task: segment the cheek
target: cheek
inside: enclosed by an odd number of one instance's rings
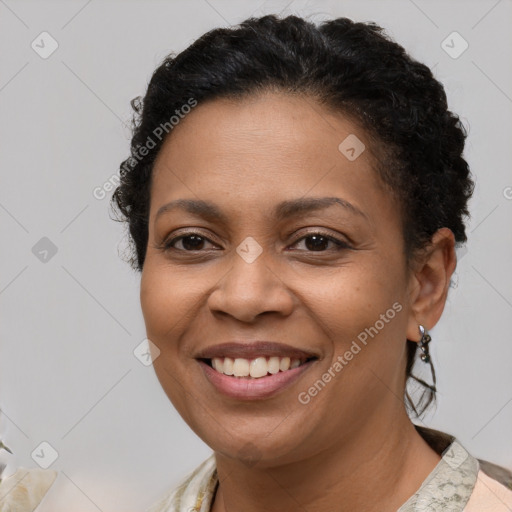
[[[140,301],[148,336],[150,339],[169,324],[169,316],[165,315],[165,311],[172,311],[173,297],[169,290],[165,285],[165,280],[161,278],[157,278],[157,273],[150,269],[147,261],[146,261],[141,280]],[[158,340],[151,340],[156,342]]]
[[[311,308],[316,308],[317,314],[321,315],[320,322],[329,327],[335,332],[343,332],[355,336],[366,328],[378,321],[381,315],[385,315],[385,320],[397,318],[397,309],[404,309],[403,299],[405,291],[405,284],[402,278],[397,273],[368,257],[365,264],[352,265],[345,268],[341,268],[320,281],[316,281],[314,286],[309,287],[309,300]],[[403,308],[397,306],[393,309],[394,303],[399,303]],[[388,321],[385,325],[390,326],[394,322]]]
[[[315,315],[317,324],[326,335],[323,340],[331,346],[318,372],[300,390],[311,398],[312,411],[321,411],[332,408],[332,404],[336,403],[336,412],[331,412],[339,421],[347,424],[369,415],[387,398],[399,396],[402,377],[405,346],[405,331],[407,323],[403,284],[400,276],[383,273],[383,268],[373,265],[340,269],[328,279],[317,281],[317,293],[309,295],[308,306]],[[324,388],[317,384],[319,379],[329,383]]]
[[[189,417],[186,395],[183,391],[191,388],[187,371],[184,367],[179,356],[180,345],[179,338],[184,326],[188,323],[190,303],[197,302],[197,298],[192,298],[193,292],[180,280],[178,272],[171,272],[153,263],[152,259],[147,259],[141,276],[140,299],[146,329],[147,337],[161,350],[158,356],[153,362],[153,368],[162,388],[176,408],[188,423]]]
[[[390,388],[398,390],[402,374],[401,369],[404,361],[405,337],[407,322],[404,279],[396,270],[397,266],[392,263],[384,264],[368,256],[368,264],[354,266],[341,269],[329,279],[322,280],[322,286],[314,289],[323,291],[310,296],[310,306],[317,316],[317,323],[327,335],[331,349],[327,355],[327,361],[323,364],[322,371],[337,375],[331,389],[333,393],[342,392],[347,404],[357,397],[365,396],[369,404],[374,403],[382,393],[388,393]],[[327,392],[324,397],[327,401]]]
[[[175,271],[171,272],[167,269],[155,265],[148,259],[143,271],[141,279],[140,298],[141,306],[148,335],[152,334],[157,340],[168,334],[172,335],[171,329],[176,328],[185,320],[192,303],[197,302],[196,292],[190,286],[190,280],[186,282],[180,278],[181,274]]]

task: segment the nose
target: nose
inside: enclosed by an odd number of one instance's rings
[[[262,252],[253,262],[248,262],[237,253],[234,253],[232,266],[218,283],[209,296],[208,305],[212,313],[228,315],[240,321],[248,323],[254,322],[256,318],[264,313],[274,313],[281,316],[286,316],[292,313],[294,302],[292,292],[285,283],[276,266],[272,264],[271,257]]]

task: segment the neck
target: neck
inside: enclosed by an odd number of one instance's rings
[[[217,470],[220,482],[211,512],[222,512],[240,510],[245,512],[276,511],[283,512],[301,510],[312,512],[322,512],[333,509],[334,504],[337,511],[346,512],[357,510],[361,512],[394,512],[414,494],[439,461],[441,457],[420,437],[404,410],[400,417],[390,415],[387,422],[379,418],[366,423],[364,427],[323,452],[307,459],[280,466],[261,469],[250,467],[216,453]]]

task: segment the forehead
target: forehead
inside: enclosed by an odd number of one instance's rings
[[[160,154],[186,148],[193,151],[186,155],[188,160],[200,159],[205,150],[216,151],[215,157],[228,161],[246,155],[255,155],[259,157],[258,163],[262,163],[266,157],[292,163],[310,160],[320,157],[330,159],[333,163],[340,158],[339,144],[350,135],[358,135],[360,139],[365,139],[366,135],[361,128],[347,118],[320,104],[312,97],[272,92],[266,92],[237,99],[215,99],[201,103],[179,121],[164,144]]]
[[[151,213],[153,217],[164,202],[184,197],[232,203],[235,197],[243,199],[248,207],[252,205],[266,207],[279,200],[308,196],[332,196],[337,190],[348,200],[365,206],[376,199],[370,196],[383,192],[379,178],[373,169],[375,162],[366,133],[354,122],[320,104],[311,97],[274,93],[264,93],[240,99],[216,99],[199,104],[175,126],[163,145],[155,162],[151,195]]]

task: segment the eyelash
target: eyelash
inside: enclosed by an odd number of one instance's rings
[[[178,241],[191,236],[197,236],[210,243],[215,244],[201,233],[191,231],[179,235],[163,242],[159,249],[166,251],[173,249],[179,251],[189,253],[193,253],[197,251],[188,251],[184,249],[177,249],[171,245]],[[320,236],[332,242],[337,246],[334,250],[338,251],[351,248],[348,243],[340,240],[327,233],[320,231],[315,231],[306,234],[294,241],[293,245],[294,245],[301,241],[313,236]],[[320,251],[310,251],[306,250],[306,252],[314,253],[315,252],[328,252],[328,250]],[[196,250],[199,252],[205,252],[202,250]]]

